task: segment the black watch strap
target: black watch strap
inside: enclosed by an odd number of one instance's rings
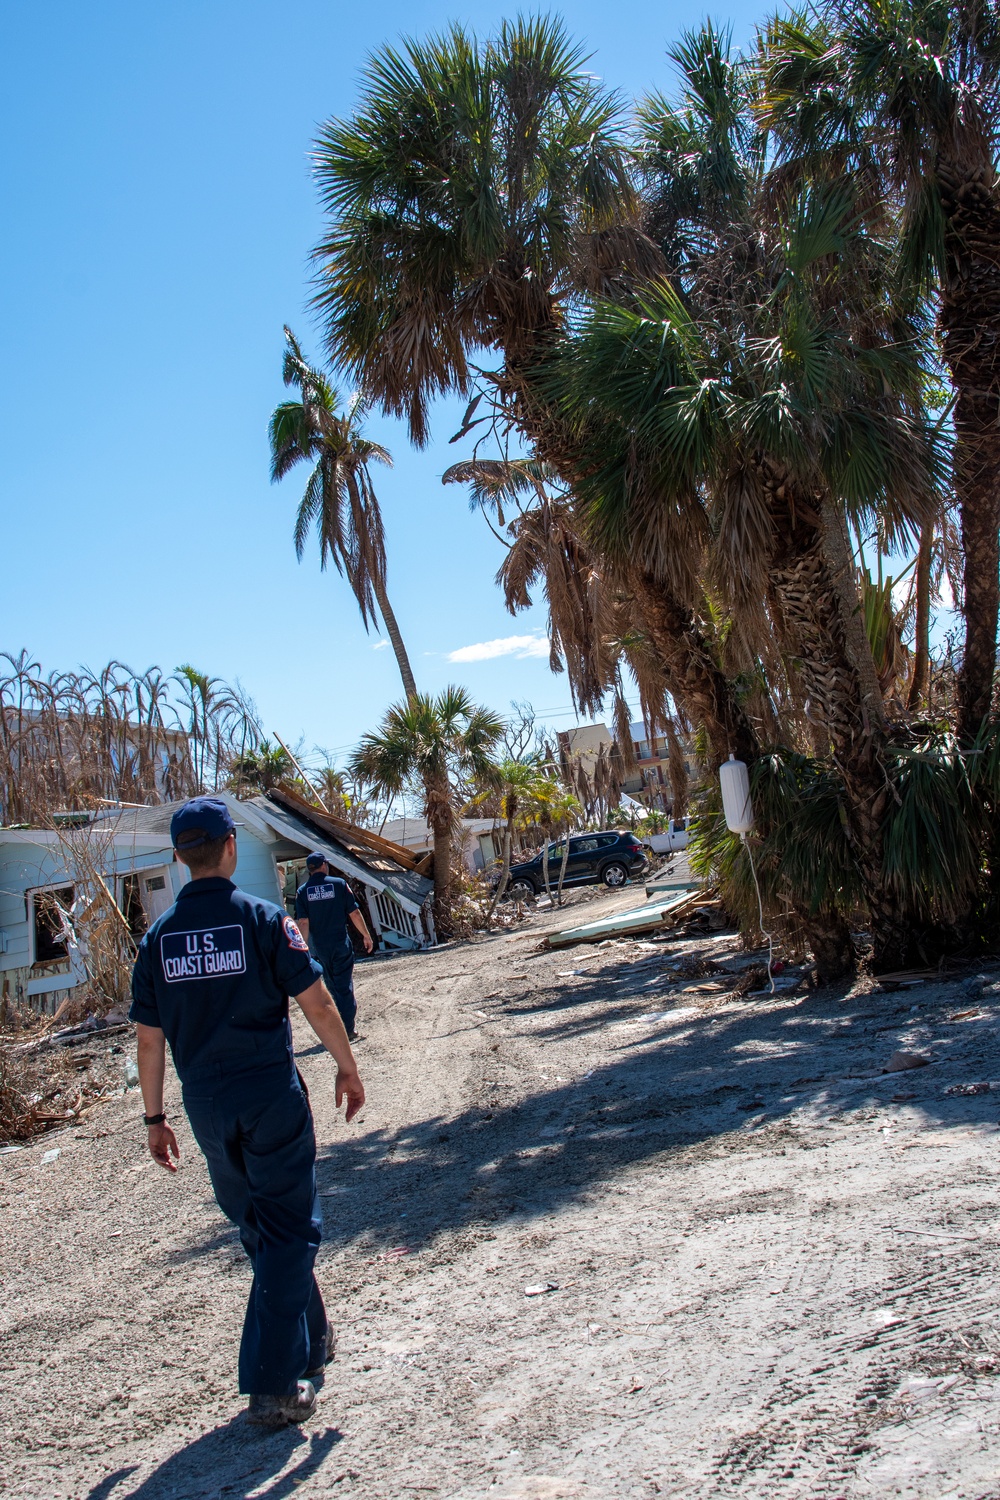
[[[148,1127],[164,1124],[167,1118],[165,1112],[150,1116],[144,1114],[143,1118],[144,1124]]]

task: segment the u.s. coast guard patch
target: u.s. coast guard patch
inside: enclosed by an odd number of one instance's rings
[[[160,941],[161,962],[165,979],[169,982],[226,977],[246,972],[243,929],[238,923],[211,928],[182,932],[162,933]]]
[[[308,945],[301,933],[295,921],[290,917],[286,916],[283,920],[283,925],[288,943],[291,948],[298,951],[308,952]]]

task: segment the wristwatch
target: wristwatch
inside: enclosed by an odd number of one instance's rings
[[[150,1116],[144,1114],[143,1118],[144,1124],[148,1127],[164,1124],[167,1118],[165,1113],[162,1112],[158,1114]]]

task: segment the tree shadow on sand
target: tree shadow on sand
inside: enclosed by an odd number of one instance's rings
[[[498,1023],[515,1018],[521,1023],[517,1045],[523,1056],[532,1036],[551,1043],[600,1032],[613,1057],[583,1077],[558,1079],[553,1063],[542,1090],[518,1102],[504,1103],[505,1083],[518,1080],[501,1058],[488,1062],[478,1103],[454,1118],[433,1116],[394,1130],[348,1134],[320,1150],[318,1169],[328,1245],[427,1246],[443,1232],[496,1223],[509,1216],[540,1218],[582,1198],[632,1164],[702,1143],[745,1145],[749,1122],[757,1135],[869,1107],[887,1105],[901,1088],[930,1127],[997,1123],[997,1101],[988,1095],[952,1096],[944,1088],[967,1079],[991,1077],[985,1057],[995,1055],[993,997],[981,1003],[985,1032],[941,1025],[940,1034],[951,1037],[946,1058],[914,1073],[882,1076],[880,1070],[915,1022],[906,996],[818,994],[777,1007],[752,1003],[733,1010],[693,1012],[641,979],[612,984],[605,973],[568,985],[533,988],[499,1002],[474,1001],[486,1044],[505,1037]],[[938,1025],[959,1000],[956,992],[923,1009]]]

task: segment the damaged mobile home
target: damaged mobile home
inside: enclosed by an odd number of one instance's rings
[[[0,1001],[52,1013],[63,1000],[93,983],[85,940],[81,940],[73,917],[98,886],[114,915],[135,941],[174,900],[189,872],[174,860],[168,828],[178,802],[154,806],[120,807],[98,815],[70,815],[50,829],[0,827]],[[305,879],[305,857],[314,850],[323,851],[333,872],[347,879],[380,950],[418,949],[434,943],[429,860],[366,830],[319,811],[292,792],[274,790],[244,801],[220,791],[237,825],[238,864],[234,879],[244,891],[292,909],[296,887]]]

